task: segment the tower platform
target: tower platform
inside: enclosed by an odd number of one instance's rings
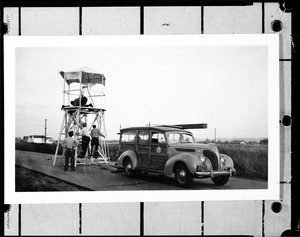
[[[68,113],[73,113],[78,111],[82,114],[96,114],[100,112],[105,112],[106,110],[107,109],[99,108],[92,107],[80,106],[72,106],[66,105],[68,106],[63,105],[62,108],[62,110]]]

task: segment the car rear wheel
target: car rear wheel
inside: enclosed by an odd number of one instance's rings
[[[185,164],[180,163],[180,164],[177,165],[175,169],[175,178],[177,182],[178,185],[182,187],[188,187],[192,184],[193,178],[193,177],[187,168]]]
[[[133,170],[133,167],[131,159],[126,159],[124,163],[124,168],[126,176],[131,177],[133,177],[135,174],[135,170]]]
[[[212,180],[215,184],[220,186],[225,185],[228,181],[229,180],[229,176],[218,176],[220,177],[216,177],[212,178]]]

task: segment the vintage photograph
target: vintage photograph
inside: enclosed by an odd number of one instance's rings
[[[92,37],[64,37],[29,37],[22,39],[6,38],[5,44],[9,45],[5,65],[5,80],[14,92],[9,95],[11,109],[6,113],[5,122],[12,130],[8,136],[12,143],[5,157],[10,169],[9,192],[17,196],[23,194],[67,193],[71,195],[75,191],[87,196],[95,194],[108,198],[116,191],[120,196],[142,191],[141,198],[156,191],[165,195],[160,200],[168,200],[169,192],[183,193],[184,198],[194,193],[204,198],[210,197],[214,200],[222,198],[219,193],[226,192],[225,198],[262,198],[275,197],[279,191],[279,128],[278,69],[274,70],[278,62],[278,37],[273,35],[212,35],[208,36],[194,35],[168,36],[102,36]],[[8,119],[8,112],[15,117]],[[126,196],[125,200],[132,200]]]

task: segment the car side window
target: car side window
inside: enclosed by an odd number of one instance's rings
[[[176,133],[172,133],[168,134],[168,139],[170,143],[178,143],[179,141],[179,134],[178,133],[174,134]]]
[[[168,139],[169,143],[173,144],[178,143],[195,143],[194,138],[193,139],[192,135],[184,133],[169,133],[168,135]]]
[[[164,134],[159,132],[152,132],[151,138],[151,142],[154,143],[156,143],[165,144],[166,142]]]
[[[140,131],[138,136],[139,140],[138,143],[141,144],[147,144],[149,139],[149,132],[147,131]]]
[[[132,132],[126,132],[122,133],[121,138],[121,142],[134,142],[134,141],[136,134],[137,133],[130,131]]]

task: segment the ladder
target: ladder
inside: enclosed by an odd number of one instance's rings
[[[74,138],[78,141],[80,141],[80,128],[82,123],[85,122],[86,124],[88,116],[94,116],[94,119],[91,125],[97,124],[99,129],[102,129],[104,134],[106,134],[104,116],[105,109],[86,107],[67,106],[63,108],[64,113],[61,126],[59,133],[59,136],[55,152],[53,159],[53,166],[55,166],[58,155],[59,146],[62,139],[62,135],[67,135],[69,131],[74,131]],[[100,154],[100,157],[96,159],[91,157],[89,163],[87,157],[91,154],[90,144],[87,150],[87,154],[85,154],[85,158],[79,158],[78,155],[80,152],[76,146],[75,151],[75,167],[78,165],[92,164],[107,163],[109,162],[109,153],[108,144],[106,143],[106,139],[100,139],[100,140],[97,152]],[[64,157],[64,149],[61,156]],[[96,151],[92,151],[92,155],[93,153]]]

